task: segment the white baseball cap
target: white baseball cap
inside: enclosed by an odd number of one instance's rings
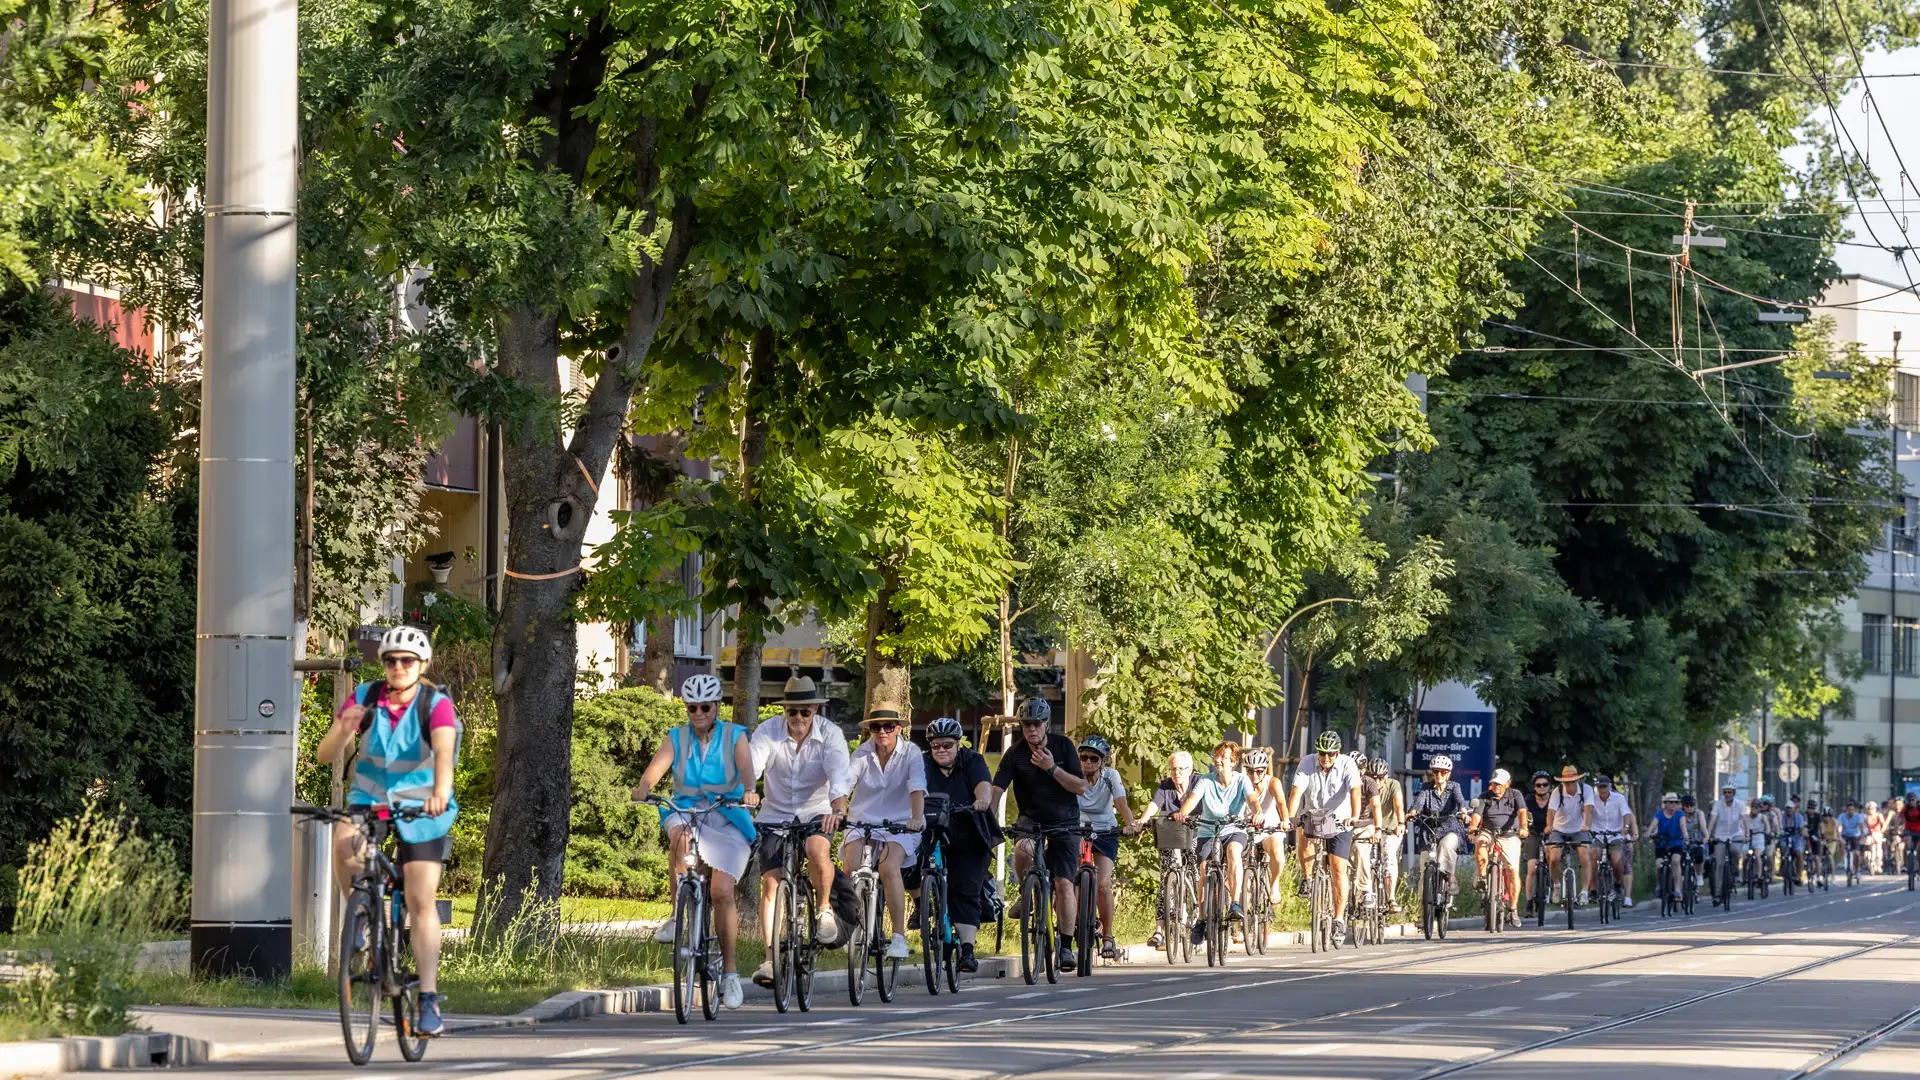
[[[1489,783],[1505,785],[1510,784],[1511,777],[1508,771],[1503,768],[1494,770]]]

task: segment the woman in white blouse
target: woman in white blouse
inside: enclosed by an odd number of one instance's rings
[[[848,815],[849,823],[905,822],[909,829],[902,831],[875,831],[872,841],[884,845],[877,862],[893,931],[888,948],[889,958],[906,959],[910,954],[906,934],[906,908],[902,869],[918,852],[924,820],[924,799],[927,785],[921,749],[903,735],[903,723],[896,709],[873,709],[861,724],[869,738],[851,755],[853,793]],[[854,833],[842,844],[842,864],[851,871],[864,860],[864,838]]]

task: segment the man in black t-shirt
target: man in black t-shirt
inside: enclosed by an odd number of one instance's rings
[[[1543,845],[1552,786],[1551,774],[1543,770],[1533,772],[1531,780],[1532,791],[1526,795],[1524,800],[1528,815],[1528,825],[1523,838],[1522,849],[1523,876],[1530,888],[1534,878],[1531,868],[1533,863],[1544,858]],[[1534,898],[1528,896],[1529,903]]]
[[[1518,919],[1521,835],[1528,831],[1529,813],[1525,798],[1510,788],[1510,774],[1504,769],[1496,769],[1490,779],[1486,793],[1473,804],[1469,830],[1474,842],[1475,855],[1483,890],[1489,887],[1486,883],[1493,850],[1497,847],[1505,861],[1508,888],[1506,895],[1516,923]]]
[[[1078,768],[1077,748],[1070,739],[1050,731],[1051,708],[1044,699],[1030,699],[1021,710],[1022,739],[1002,755],[993,781],[994,797],[1010,789],[1020,812],[1019,828],[1046,832],[1076,828],[1079,822],[1078,795],[1086,788],[1086,780]],[[1053,880],[1053,894],[1060,939],[1057,951],[1059,969],[1070,969],[1078,963],[1071,944],[1076,927],[1075,891],[1072,879],[1078,858],[1078,837],[1067,832],[1045,835],[1043,857]],[[1015,847],[1016,880],[1033,864],[1033,839],[1024,837]]]

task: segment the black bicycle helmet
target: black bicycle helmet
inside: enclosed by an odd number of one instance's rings
[[[1022,707],[1019,714],[1022,723],[1048,723],[1051,719],[1051,705],[1043,698],[1030,698]]]
[[[963,730],[958,720],[951,717],[940,717],[931,722],[926,729],[926,738],[930,741],[934,739],[946,738],[953,739],[957,741],[963,738]]]

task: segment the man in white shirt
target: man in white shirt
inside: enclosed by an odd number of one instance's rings
[[[1321,732],[1316,744],[1316,752],[1303,758],[1292,780],[1285,817],[1301,827],[1296,842],[1303,879],[1313,863],[1315,843],[1326,843],[1334,917],[1332,931],[1336,938],[1344,938],[1349,878],[1348,869],[1353,847],[1353,824],[1359,813],[1363,778],[1354,760],[1342,753],[1339,733],[1329,730]],[[1378,825],[1377,806],[1373,824]]]
[[[786,681],[783,697],[784,716],[766,719],[755,729],[750,745],[755,771],[765,786],[756,821],[762,824],[812,823],[820,829],[803,843],[817,906],[815,933],[820,940],[837,940],[840,931],[828,901],[834,873],[830,837],[845,816],[852,785],[849,744],[836,725],[820,712],[824,701],[811,677],[799,676]],[[772,881],[782,880],[787,853],[785,837],[764,829],[758,835],[759,862],[763,876]],[[761,888],[761,927],[772,925],[775,888]],[[755,975],[755,982],[771,982],[771,964],[766,962]]]
[[[1547,856],[1549,881],[1556,882],[1562,842],[1572,841],[1577,844],[1581,863],[1582,903],[1590,902],[1593,879],[1593,853],[1591,843],[1591,831],[1593,827],[1594,789],[1583,782],[1585,774],[1566,764],[1557,777],[1558,784],[1548,798],[1546,832],[1543,847]]]
[[[1622,893],[1622,905],[1629,908],[1633,906],[1633,889],[1631,844],[1635,829],[1635,820],[1625,795],[1614,788],[1611,778],[1601,773],[1594,780],[1594,801],[1591,818],[1591,828],[1597,834],[1610,834],[1603,839],[1596,834],[1594,845],[1596,849],[1604,847],[1612,864],[1616,882]]]
[[[1715,907],[1722,903],[1718,872],[1721,858],[1729,859],[1735,868],[1744,855],[1751,829],[1751,823],[1745,807],[1735,800],[1736,789],[1730,785],[1722,788],[1721,799],[1714,803],[1708,821],[1706,832],[1709,848],[1707,879]]]

